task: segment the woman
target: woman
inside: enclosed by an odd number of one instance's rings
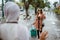
[[[42,9],[38,9],[35,22],[34,23],[34,24],[38,31],[39,29],[41,33],[42,31],[42,29],[44,25],[43,22],[44,19],[46,18],[42,11]],[[38,28],[38,26],[39,26],[39,27]]]
[[[42,29],[44,25],[43,24],[43,20],[46,18],[43,13],[41,9],[38,9],[37,12],[36,19],[34,23],[33,24],[36,28],[37,29],[38,37],[39,39],[39,33],[43,32],[42,31]]]
[[[44,23],[43,25],[43,20],[46,18],[42,11],[42,9],[38,9],[37,17],[40,24],[40,32],[42,32],[42,30]]]
[[[20,9],[19,9],[18,5],[13,2],[9,2],[11,1],[7,2],[4,6],[4,16],[6,20],[6,23],[2,24],[0,27],[1,31],[0,29],[1,33],[0,31],[1,35],[2,40],[29,40],[29,32],[27,27],[20,24],[19,24],[18,20],[19,20]]]

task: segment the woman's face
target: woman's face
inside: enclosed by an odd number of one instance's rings
[[[42,14],[42,10],[38,10],[38,14]]]
[[[40,14],[40,10],[38,10],[38,14]]]

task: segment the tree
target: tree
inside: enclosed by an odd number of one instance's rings
[[[28,11],[29,7],[29,3],[27,2],[25,2],[25,6],[26,12],[26,18],[29,16]]]
[[[2,16],[4,19],[4,9],[3,11],[4,4],[4,0],[2,0]]]
[[[55,8],[57,6],[55,5],[59,2],[54,2],[53,4]]]
[[[16,3],[20,8],[20,2],[16,2]]]
[[[35,14],[37,12],[37,8],[41,8],[42,9],[46,7],[46,6],[49,7],[51,7],[47,5],[51,4],[49,2],[45,3],[44,0],[28,0],[28,1],[35,9]],[[50,4],[47,4],[48,3]]]
[[[45,3],[46,7],[50,8],[50,2],[47,2]]]
[[[26,19],[29,15],[28,12],[29,6],[29,2],[25,0],[22,0],[23,4],[24,2],[24,7],[26,11]]]
[[[26,0],[22,0],[22,1],[24,4],[26,11],[26,16],[27,14],[26,18],[27,17],[30,15],[28,13],[29,5],[32,5],[35,9],[35,14],[37,12],[37,8],[41,8],[42,9],[46,7],[50,8],[50,2],[46,1],[48,2],[44,2],[44,0],[28,0],[26,3]],[[48,4],[47,5],[47,3],[48,3]]]

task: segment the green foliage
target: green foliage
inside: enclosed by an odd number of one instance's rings
[[[50,8],[50,2],[46,2],[45,5],[46,7]]]
[[[28,0],[27,3],[28,1],[29,5],[31,4],[34,8],[38,7],[39,8],[43,8],[47,7],[50,8],[50,2],[48,2],[48,0],[46,0],[46,2],[43,1],[45,0]],[[22,1],[25,5],[26,0],[22,0]]]
[[[60,15],[60,9],[59,8],[55,8],[53,11],[57,14]]]
[[[30,5],[33,1],[34,0],[28,0],[28,1]]]
[[[46,2],[43,1],[45,0],[28,0],[29,4],[31,4],[35,9],[35,14],[37,12],[37,8],[41,8],[42,9],[46,7],[50,8],[50,2],[48,2],[48,0],[46,0]]]
[[[16,2],[16,5],[17,3],[19,7],[20,5],[20,3]]]
[[[54,2],[53,4],[55,8],[57,6],[55,5],[59,2]]]
[[[24,4],[25,9],[28,9],[30,4],[31,5],[35,8],[35,14],[37,10],[37,8],[41,8],[42,9],[46,7],[50,8],[50,2],[48,2],[48,0],[46,0],[46,2],[43,1],[45,0],[28,0],[26,3],[26,0],[22,0],[22,1]]]
[[[35,8],[31,5],[29,5],[29,9],[33,9]]]
[[[25,3],[25,0],[22,0],[23,3]]]
[[[50,8],[50,5],[49,7],[50,3],[51,2],[46,2],[45,4],[44,0],[28,0],[29,3],[34,7],[45,8],[46,7]]]

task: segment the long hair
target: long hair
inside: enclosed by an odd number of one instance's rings
[[[37,8],[39,9],[37,9],[37,14],[43,14],[43,13],[42,9]],[[40,13],[38,13],[39,10]]]

